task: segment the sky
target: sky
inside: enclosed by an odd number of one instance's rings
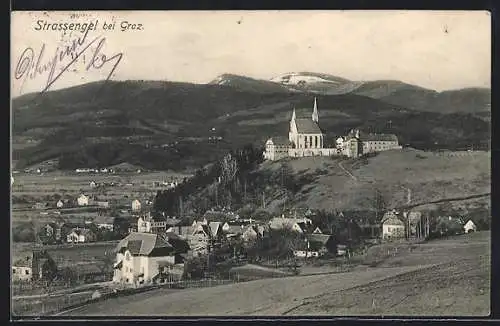
[[[202,11],[100,12],[13,12],[11,27],[11,53],[12,95],[17,96],[30,92],[43,91],[50,82],[49,91],[107,78],[117,63],[110,80],[163,80],[198,83],[207,83],[223,73],[237,74],[260,79],[268,79],[285,73],[302,71],[326,73],[356,81],[385,79],[398,80],[439,91],[469,87],[490,87],[491,61],[491,17],[488,11],[232,11]],[[62,69],[71,61],[69,56],[60,57],[60,51],[84,34],[79,32],[45,31],[35,30],[38,20],[50,23],[87,23],[97,21],[97,30],[89,32],[82,44],[78,44],[76,51],[82,51],[91,41],[95,40],[67,70]],[[49,69],[30,76],[40,56],[39,67],[54,67],[55,72],[49,80]],[[142,29],[121,31],[120,26],[125,22],[142,25]],[[115,30],[103,30],[103,22],[115,24]],[[106,62],[100,61],[102,54],[107,59],[122,55]],[[94,66],[88,66],[95,52]],[[102,39],[101,47],[97,50],[97,45]]]

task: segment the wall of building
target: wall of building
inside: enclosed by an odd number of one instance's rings
[[[364,142],[363,143],[363,152],[364,154],[389,150],[396,149],[401,149],[402,147],[395,141],[366,141]]]
[[[402,225],[383,225],[382,228],[382,235],[383,239],[394,238],[403,238],[404,236],[404,226]]]
[[[24,281],[28,281],[32,279],[32,268],[30,267],[19,267],[13,266],[12,269],[12,280],[16,281],[20,281],[20,280]]]
[[[306,149],[302,148],[293,148],[288,151],[288,156],[291,157],[301,157],[322,156],[335,156],[340,155],[337,150],[338,149],[332,148],[324,148],[316,149],[310,148]]]

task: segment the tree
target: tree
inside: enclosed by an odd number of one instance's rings
[[[238,171],[238,164],[236,159],[231,153],[227,153],[223,158],[220,163],[222,171],[221,179],[224,184],[227,185],[233,181]]]
[[[375,188],[374,193],[373,207],[375,211],[375,217],[377,222],[380,222],[383,217],[384,214],[387,209],[387,202],[382,192],[377,188]]]

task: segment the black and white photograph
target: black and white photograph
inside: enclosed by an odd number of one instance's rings
[[[315,317],[483,317],[491,315],[491,14],[486,11],[378,10],[258,10],[254,11],[12,11],[11,16],[10,285],[11,319],[91,319],[95,317]]]

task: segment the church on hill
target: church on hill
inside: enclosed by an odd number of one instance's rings
[[[272,137],[268,139],[265,145],[264,158],[268,160],[277,160],[287,157],[331,156],[338,156],[357,157],[368,153],[394,149],[402,149],[399,145],[397,136],[384,134],[370,134],[362,133],[358,130],[351,130],[347,136],[337,138],[335,147],[331,148],[327,148],[324,144],[326,135],[319,125],[319,116],[317,102],[315,97],[311,116],[307,117],[298,117],[294,107],[290,124],[288,138],[282,136]]]

